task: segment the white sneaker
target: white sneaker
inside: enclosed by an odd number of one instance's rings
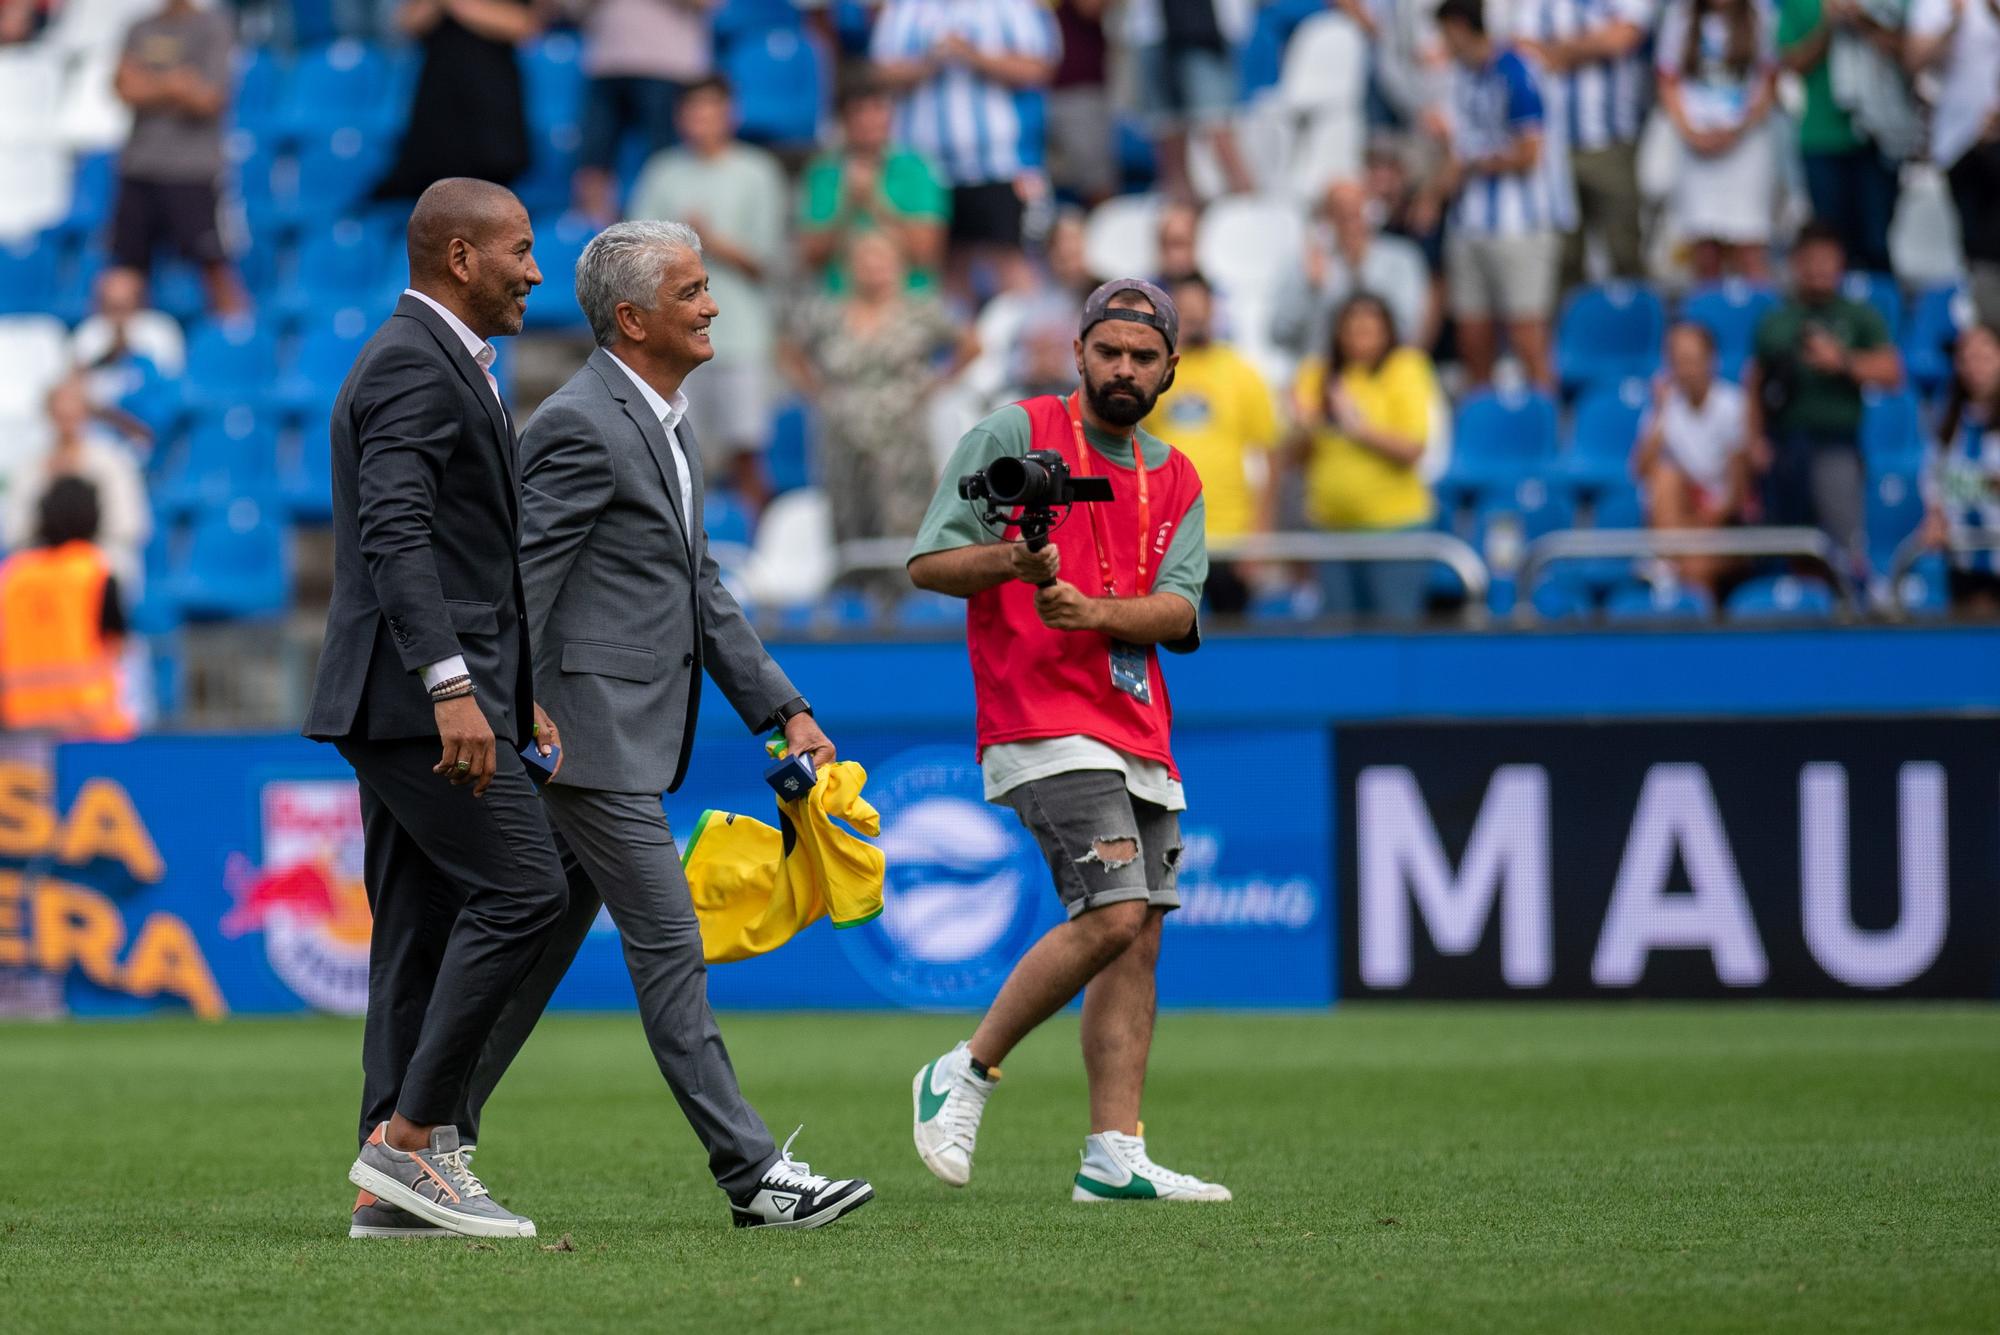
[[[1141,1123],[1139,1137],[1110,1130],[1087,1137],[1082,1166],[1074,1180],[1072,1202],[1099,1202],[1119,1200],[1227,1201],[1234,1198],[1227,1187],[1159,1167],[1147,1156]]]
[[[984,1079],[973,1072],[968,1044],[963,1042],[922,1069],[913,1080],[914,1142],[920,1158],[934,1175],[952,1187],[962,1187],[969,1181],[978,1127],[986,1102],[1002,1074],[994,1067]]]
[[[785,1143],[777,1160],[768,1168],[755,1188],[743,1198],[731,1198],[732,1218],[736,1228],[817,1228],[833,1222],[873,1199],[872,1185],[861,1179],[832,1179],[811,1172],[809,1165],[791,1158],[790,1149],[803,1127],[799,1127]]]

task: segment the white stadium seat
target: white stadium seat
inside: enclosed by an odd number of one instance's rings
[[[1281,279],[1299,273],[1303,248],[1303,225],[1298,209],[1288,200],[1254,196],[1232,196],[1215,201],[1204,213],[1196,241],[1197,262],[1211,283],[1234,301],[1240,293],[1245,301],[1266,302]]]
[[[1107,200],[1092,211],[1086,224],[1084,244],[1086,264],[1091,274],[1100,278],[1132,274],[1150,274],[1157,268],[1157,224],[1160,201],[1152,195],[1126,195]]]
[[[55,143],[56,113],[60,97],[62,62],[54,51],[40,46],[19,45],[0,48],[0,151],[18,146],[47,147]]]
[[[29,237],[62,220],[71,206],[72,158],[63,148],[53,143],[42,146],[0,144],[0,242]]]
[[[1891,263],[1897,277],[1909,286],[1920,289],[1951,284],[1963,277],[1962,249],[1958,219],[1943,173],[1930,164],[1907,164],[1903,171],[1903,182],[1889,236]]]
[[[118,61],[116,52],[100,52],[77,58],[65,77],[57,120],[57,133],[62,144],[73,153],[89,154],[121,148],[129,135],[132,110],[117,96],[114,85]]]
[[[752,600],[762,608],[787,608],[813,603],[830,587],[834,573],[831,515],[824,493],[814,486],[792,489],[774,498],[760,516],[754,547],[740,574]]]
[[[45,37],[46,44],[69,56],[87,56],[108,51],[115,54],[122,49],[126,34],[134,23],[157,12],[160,7],[159,0],[68,0],[57,9],[57,18]],[[212,4],[199,4],[200,8],[211,8]]]
[[[1360,113],[1366,101],[1368,61],[1366,38],[1358,26],[1343,13],[1325,12],[1305,19],[1294,31],[1285,49],[1276,93],[1283,105],[1296,112],[1315,113],[1323,110]]]

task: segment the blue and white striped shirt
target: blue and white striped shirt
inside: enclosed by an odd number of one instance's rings
[[[1550,117],[1563,120],[1572,150],[1593,151],[1638,141],[1650,103],[1654,79],[1647,55],[1648,42],[1644,40],[1619,59],[1593,61],[1575,66],[1565,74],[1548,76],[1544,84],[1562,100],[1560,110],[1551,96]],[[1525,0],[1514,9],[1512,32],[1515,37],[1543,43],[1569,39],[1615,22],[1630,22],[1644,34],[1650,33],[1655,20],[1654,0]]]
[[[1524,134],[1540,134],[1543,145],[1535,165],[1525,172],[1492,174],[1465,171],[1451,215],[1452,227],[1468,235],[1499,236],[1530,234],[1574,226],[1573,188],[1568,179],[1567,157],[1560,125],[1549,124],[1537,71],[1518,51],[1501,46],[1485,68],[1473,71],[1452,63],[1449,101],[1453,153],[1461,162],[1503,154]]]
[[[931,159],[954,186],[1012,181],[1042,161],[1041,144],[1028,142],[1016,90],[961,67],[947,67],[899,98],[896,115],[896,140]],[[888,0],[878,17],[871,39],[871,57],[878,62],[904,62],[924,58],[941,39],[955,34],[986,55],[1023,55],[1054,62],[1062,49],[1058,30],[1050,10],[1032,0]]]
[[[1922,481],[1925,501],[1941,511],[1954,529],[1988,532],[2000,529],[2000,455],[2000,428],[1980,421],[1970,408],[1955,439],[1933,452]],[[1995,553],[1989,550],[1953,554],[1952,561],[1957,568],[1996,573]]]

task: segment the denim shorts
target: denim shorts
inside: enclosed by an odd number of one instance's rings
[[[1178,813],[1129,794],[1123,773],[1115,770],[1077,770],[1029,781],[1010,790],[998,800],[1013,808],[1041,847],[1069,918],[1117,902],[1139,900],[1168,911],[1178,907],[1177,877],[1182,845]],[[1128,862],[1106,860],[1096,851],[1097,842],[1135,839],[1139,855]]]
[[[1171,48],[1164,42],[1142,48],[1137,54],[1139,76],[1137,102],[1141,116],[1156,123],[1205,125],[1228,119],[1239,101],[1237,73],[1230,54],[1196,48]]]

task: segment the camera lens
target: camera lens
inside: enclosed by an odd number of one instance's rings
[[[1039,463],[1026,458],[1007,456],[993,461],[985,472],[992,501],[1001,506],[1030,506],[1046,503],[1050,488],[1048,471]]]

